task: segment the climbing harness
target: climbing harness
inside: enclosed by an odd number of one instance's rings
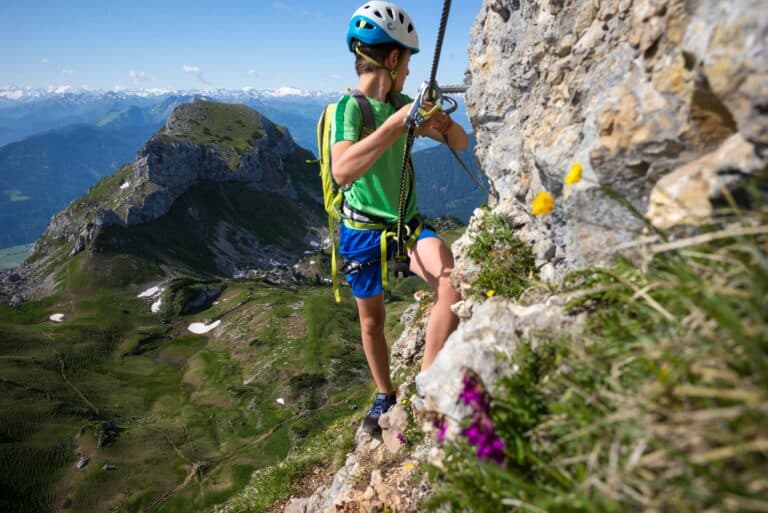
[[[331,170],[331,148],[332,144],[330,134],[331,121],[335,115],[337,104],[333,102],[326,107],[317,124],[317,143],[325,211],[328,215],[328,224],[331,241],[331,263],[332,285],[336,302],[341,302],[337,272],[338,249],[335,235],[337,222],[344,222],[346,226],[354,229],[381,230],[380,245],[381,251],[380,258],[382,269],[382,284],[385,289],[388,285],[387,274],[387,242],[396,238],[395,224],[356,210],[344,201],[344,188],[337,186],[333,180]],[[347,92],[357,103],[361,113],[360,141],[377,129],[372,107],[368,99],[361,91],[352,90]],[[410,249],[422,231],[422,223],[419,216],[417,225],[405,227],[406,234],[405,243],[406,248]],[[405,105],[397,94],[389,94],[387,100],[396,110]],[[411,165],[407,187],[411,195],[414,188],[414,177]],[[406,206],[410,201],[410,196],[407,197]],[[361,271],[359,266],[355,272]],[[348,269],[355,269],[354,265]]]

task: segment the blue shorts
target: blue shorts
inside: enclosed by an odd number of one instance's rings
[[[381,261],[381,250],[380,241],[382,230],[361,230],[348,227],[343,221],[340,226],[339,253],[348,261],[353,261],[363,264],[357,273],[346,274],[346,280],[351,286],[353,294],[356,298],[364,299],[378,295],[383,291]],[[424,226],[417,239],[421,240],[427,238],[438,238],[437,234],[431,229]],[[394,254],[397,245],[390,241],[387,248],[387,257],[391,258]]]

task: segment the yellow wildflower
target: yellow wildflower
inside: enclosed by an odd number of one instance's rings
[[[402,399],[401,403],[404,405],[406,405],[408,402],[408,400],[406,399]]]
[[[570,170],[564,180],[565,184],[573,184],[577,183],[581,180],[582,176],[582,170],[583,172],[582,165],[578,162],[574,162],[571,167]]]
[[[532,214],[537,216],[541,215],[545,215],[549,213],[554,209],[555,203],[554,199],[550,193],[546,191],[541,191],[534,199],[532,205]]]
[[[493,297],[495,294],[495,290],[491,289],[490,289],[486,292],[486,296],[489,298]]]
[[[410,470],[414,468],[414,464],[412,463],[407,463],[406,466],[407,469]]]

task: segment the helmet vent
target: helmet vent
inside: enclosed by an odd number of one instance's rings
[[[408,27],[407,28],[407,32],[410,33],[414,30],[413,25],[409,23]]]
[[[404,22],[404,16],[401,11],[399,14],[399,19],[401,24],[405,23]]]
[[[388,8],[387,6],[386,11],[390,18],[394,20],[395,18],[393,11],[389,6]]]
[[[380,12],[381,11],[375,10],[373,14],[379,18],[383,19],[383,17]]]

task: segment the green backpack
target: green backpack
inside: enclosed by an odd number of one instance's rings
[[[331,241],[331,267],[333,291],[336,302],[340,303],[340,294],[337,273],[337,261],[336,224],[345,218],[342,209],[344,188],[337,185],[333,179],[331,169],[331,124],[336,113],[337,103],[333,103],[326,106],[317,123],[317,142],[318,158],[325,210],[328,215],[328,224]],[[376,126],[373,110],[366,96],[358,90],[352,90],[348,94],[356,100],[361,112],[362,123],[361,121],[360,140],[375,132]],[[398,95],[388,95],[388,101],[394,105],[396,109],[401,108],[404,104]]]

